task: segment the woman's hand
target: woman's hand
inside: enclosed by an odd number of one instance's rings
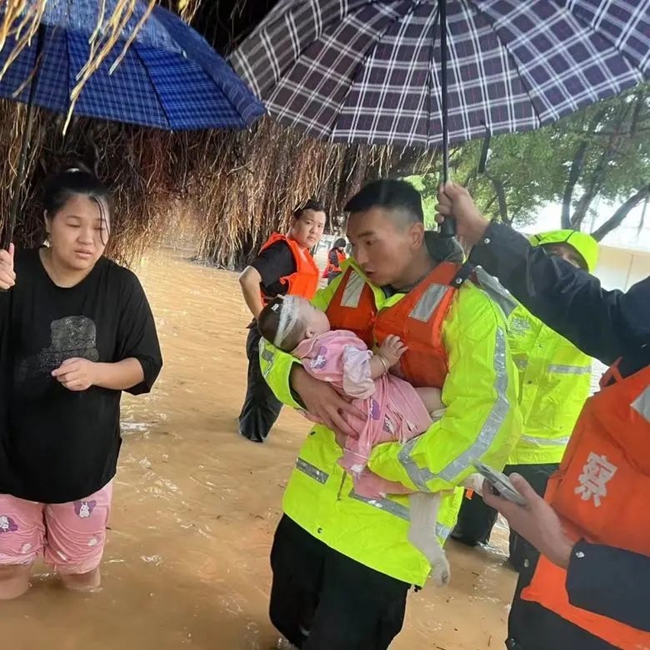
[[[5,291],[9,290],[15,285],[16,277],[14,270],[14,253],[15,249],[13,244],[11,244],[9,250],[0,249],[0,290]]]
[[[291,373],[290,384],[300,397],[302,403],[310,414],[316,417],[336,433],[351,437],[357,438],[358,434],[345,420],[343,415],[347,414],[365,420],[367,415],[353,406],[330,385],[311,376],[300,365],[295,365]]]
[[[77,392],[88,390],[91,386],[96,385],[98,378],[98,364],[82,358],[71,358],[64,361],[59,368],[52,372],[52,376],[58,380],[68,390]]]
[[[509,476],[513,485],[527,501],[527,505],[522,507],[493,493],[488,480],[484,481],[483,490],[483,496],[485,503],[498,510],[508,520],[509,526],[529,542],[544,556],[559,567],[566,569],[569,564],[574,543],[568,538],[563,529],[559,518],[551,506],[539,496],[525,479],[517,474],[513,474]]]

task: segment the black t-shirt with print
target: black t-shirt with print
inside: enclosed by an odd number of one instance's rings
[[[15,261],[16,287],[0,296],[0,313],[2,333],[2,430],[0,436],[0,491],[25,499],[47,503],[60,503],[80,499],[100,489],[114,477],[121,442],[119,417],[121,392],[95,387],[82,392],[69,391],[50,375],[66,359],[78,357],[97,362],[113,363],[129,358],[137,358],[143,367],[144,381],[127,392],[140,395],[150,390],[161,369],[162,358],[153,317],[142,287],[134,273],[104,258],[100,259],[93,270],[81,283],[71,288],[58,288],[46,273],[36,249],[18,253]]]

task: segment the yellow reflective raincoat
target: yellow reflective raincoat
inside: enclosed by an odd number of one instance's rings
[[[582,352],[566,339],[544,324],[520,304],[511,314],[509,320],[511,349],[520,377],[520,403],[523,419],[523,434],[508,462],[511,465],[545,464],[560,463],[571,433],[590,391],[592,359]],[[582,255],[590,272],[594,271],[598,258],[598,243],[589,235],[569,230],[560,230],[533,236],[530,241],[535,245],[560,243],[569,244]]]
[[[517,404],[517,377],[507,338],[505,317],[501,309],[488,295],[495,287],[487,285],[484,291],[467,281],[455,295],[442,331],[450,371],[444,384],[442,398],[447,408],[444,416],[422,435],[405,444],[387,443],[376,447],[368,466],[379,475],[417,490],[439,491],[454,488],[473,471],[471,462],[480,460],[499,470],[504,466],[521,432],[521,418]],[[290,518],[330,547],[368,567],[408,583],[422,587],[430,571],[427,559],[407,541],[409,511],[407,496],[390,496],[381,500],[368,500],[354,494],[352,480],[337,463],[342,454],[331,430],[320,424],[312,428],[302,447],[284,496],[283,509]],[[261,347],[261,366],[268,383],[282,402],[299,409],[289,385],[290,370],[296,359],[264,342]],[[455,489],[443,498],[437,525],[438,536],[444,541],[455,524],[463,493],[462,489]],[[387,297],[355,267],[359,277],[371,286],[378,311],[396,304],[405,294]],[[315,296],[313,303],[325,311],[345,274]]]

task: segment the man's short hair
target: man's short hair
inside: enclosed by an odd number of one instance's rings
[[[291,215],[296,219],[300,219],[306,210],[307,211],[322,212],[327,215],[324,205],[319,200],[312,198],[307,200],[300,203],[295,209]]]
[[[400,211],[407,216],[411,223],[424,223],[424,216],[421,196],[414,186],[406,181],[394,179],[381,179],[369,183],[348,201],[344,208],[347,213],[363,212],[375,208],[381,208]]]

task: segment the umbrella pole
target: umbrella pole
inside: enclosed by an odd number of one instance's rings
[[[446,0],[439,0],[439,19],[440,33],[441,67],[440,77],[441,85],[442,133],[442,153],[443,159],[442,180],[443,184],[448,181],[449,163],[449,145],[448,122],[448,81],[447,77],[448,59],[447,34],[447,4]],[[452,237],[456,235],[455,222],[451,219],[447,218],[440,225],[440,235],[447,237]]]
[[[24,180],[25,171],[35,112],[34,104],[40,68],[40,60],[45,38],[45,27],[41,24],[38,29],[35,53],[35,67],[30,85],[30,90],[27,108],[27,118],[25,127],[23,131],[19,160],[14,184],[12,201],[3,241],[3,249],[8,250],[12,241],[20,202],[22,185]]]

